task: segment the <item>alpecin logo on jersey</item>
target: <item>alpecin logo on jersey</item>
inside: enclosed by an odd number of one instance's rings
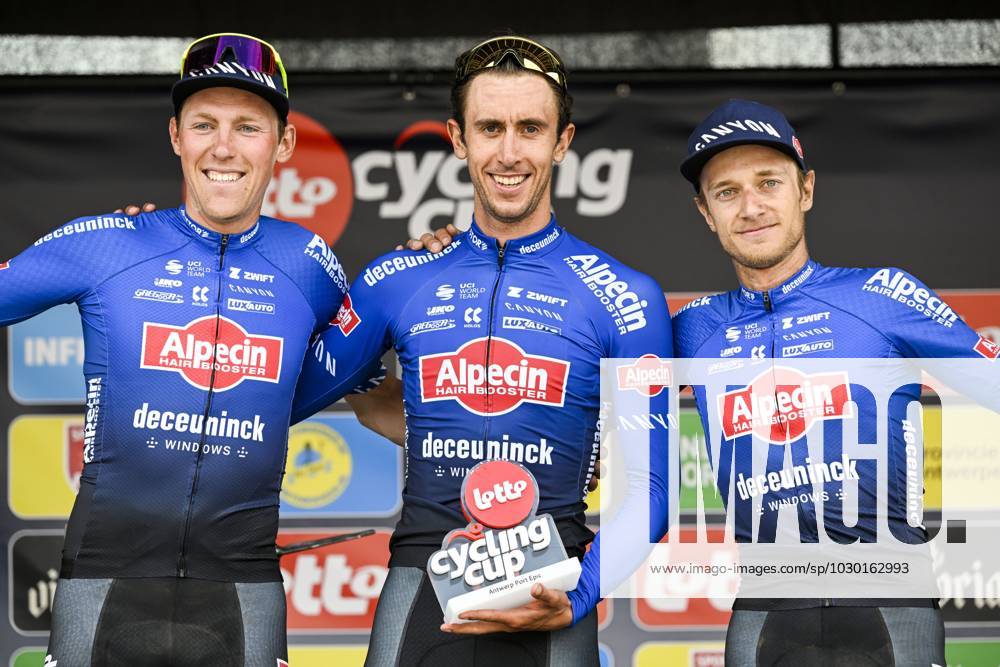
[[[726,440],[752,433],[767,443],[790,443],[801,437],[818,421],[853,416],[848,376],[845,372],[806,374],[792,367],[776,366],[761,373],[747,387],[727,392],[718,396],[718,408],[723,435]]]
[[[250,334],[236,322],[224,317],[206,316],[192,321],[183,327],[146,322],[143,327],[141,368],[177,372],[191,385],[206,390],[224,391],[237,386],[244,380],[254,380],[277,383],[280,375],[283,346],[283,338]],[[214,368],[214,384],[210,388]]]
[[[647,397],[653,397],[658,395],[667,387],[671,385],[671,363],[653,354],[645,354],[629,365],[622,365],[617,368],[618,384],[618,389],[623,391],[631,389]]]
[[[985,358],[993,361],[1000,357],[1000,344],[992,341],[980,335],[973,349],[976,352]]]
[[[421,396],[423,401],[457,400],[466,410],[481,415],[500,415],[514,410],[523,402],[560,406],[564,404],[570,362],[549,357],[530,355],[513,342],[497,337],[490,339],[483,337],[464,344],[457,351],[422,356],[419,360]],[[489,346],[490,364],[485,364]]]
[[[344,300],[331,324],[337,326],[345,337],[349,335],[361,322],[361,318],[354,309],[350,294],[346,294]]]

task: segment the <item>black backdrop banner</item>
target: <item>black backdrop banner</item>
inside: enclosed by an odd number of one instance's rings
[[[731,96],[758,100],[782,109],[796,128],[810,166],[817,171],[816,203],[807,224],[812,256],[825,264],[902,266],[938,289],[1000,287],[994,254],[1000,234],[995,212],[1000,170],[995,156],[1000,143],[1000,87],[993,78],[866,77],[835,81],[817,76],[776,79],[748,77],[736,80],[685,78],[590,82],[574,86],[576,135],[571,154],[553,175],[553,201],[558,218],[569,230],[656,278],[669,293],[727,290],[735,284],[732,268],[694,208],[691,188],[678,172],[689,131],[713,108]],[[449,114],[447,86],[438,84],[404,85],[302,77],[292,81],[293,121],[299,128],[299,146],[292,160],[278,169],[265,202],[265,213],[306,225],[330,240],[351,277],[371,259],[408,237],[453,221],[466,226],[471,215],[472,188],[464,164],[453,157],[443,129]],[[48,231],[75,217],[108,212],[128,202],[153,201],[165,208],[182,202],[180,166],[168,143],[169,80],[151,78],[0,81],[0,196],[3,202],[0,262],[12,257]],[[44,647],[48,608],[64,511],[49,508],[65,490],[24,481],[25,451],[53,459],[44,464],[71,471],[79,387],[58,372],[41,388],[20,382],[33,365],[73,365],[81,354],[70,333],[52,344],[41,319],[34,330],[3,330],[2,362],[7,386],[0,394],[4,494],[8,501],[0,510],[1,591],[10,613],[0,629],[0,662],[27,647]],[[683,641],[715,660],[727,614],[696,600],[682,610],[648,609],[618,601],[603,615],[602,649],[622,664],[643,664],[671,648],[635,648],[646,641]],[[364,646],[370,607],[349,624],[332,603],[316,621],[308,587],[292,587],[289,607],[296,643]],[[284,515],[284,528],[319,531],[366,527],[392,529],[395,509],[332,513]],[[997,633],[996,599],[949,613],[949,634]],[[341,557],[355,574],[375,572],[380,553],[345,552],[326,558],[327,569]],[[376,596],[377,586],[356,577],[336,595],[368,591],[343,608]],[[295,562],[310,577],[317,565],[304,557]],[[55,346],[41,353],[30,341],[44,339]],[[358,655],[343,653],[336,664],[353,664]],[[350,441],[351,427],[331,422]],[[65,439],[51,452],[47,438]]]

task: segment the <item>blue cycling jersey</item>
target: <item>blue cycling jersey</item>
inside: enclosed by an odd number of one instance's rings
[[[990,347],[942,300],[909,273],[895,268],[866,269],[825,267],[810,260],[786,282],[764,293],[743,288],[694,300],[678,311],[673,320],[675,348],[678,357],[706,357],[720,359],[708,372],[773,358],[880,358],[907,357],[939,358],[995,356],[995,349]],[[754,477],[748,435],[729,437],[717,427],[721,448],[716,474],[721,496],[734,516],[737,541],[773,542],[780,505],[793,504],[797,509],[801,541],[817,541],[816,494],[822,495],[825,532],[838,542],[875,542],[877,535],[876,495],[878,480],[870,461],[857,461],[858,515],[856,526],[845,520],[837,479],[787,476],[795,483],[776,483],[765,491],[756,535],[751,494],[744,481]],[[907,478],[906,439],[921,427],[906,420],[907,405],[920,399],[920,381],[902,387],[889,406],[889,470],[887,475],[890,529],[898,540],[917,544],[926,540],[925,528],[908,524],[905,499]],[[768,452],[767,471],[779,473],[791,466],[807,466],[807,437],[791,442],[789,458],[784,457],[784,444],[773,444]],[[823,467],[843,460],[843,433],[839,419],[824,423]],[[874,442],[878,407],[859,393],[856,399],[861,442]],[[693,387],[705,432],[710,433],[705,385]]]
[[[672,355],[670,324],[663,294],[656,282],[567,233],[553,218],[542,231],[500,245],[474,224],[439,254],[395,252],[374,260],[353,283],[335,326],[322,335],[305,364],[292,419],[297,420],[326,405],[342,376],[394,346],[402,365],[407,428],[407,463],[402,515],[393,537],[391,564],[422,567],[448,531],[467,524],[459,509],[460,486],[467,471],[481,460],[504,459],[520,462],[533,473],[540,487],[539,511],[553,514],[567,548],[580,550],[592,536],[583,524],[584,496],[597,458],[601,358],[635,358],[650,353],[666,359]],[[666,530],[666,431],[654,436],[650,537],[657,542]],[[571,594],[575,621],[586,615],[599,599],[598,539],[584,560],[580,584]],[[666,413],[665,391],[655,399],[657,412]]]
[[[279,499],[292,395],[311,333],[327,325],[346,291],[346,279],[336,258],[322,238],[294,224],[263,217],[243,234],[222,235],[198,225],[179,208],[131,217],[112,214],[75,220],[46,235],[0,269],[0,326],[20,321],[59,303],[77,302],[82,317],[85,348],[86,409],[84,463],[79,492],[67,527],[61,576],[86,578],[181,576],[236,582],[280,581],[275,548]]]

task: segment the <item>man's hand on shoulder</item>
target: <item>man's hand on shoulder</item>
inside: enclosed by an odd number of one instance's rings
[[[571,602],[565,592],[547,588],[541,584],[535,584],[532,588],[531,593],[534,599],[525,605],[507,610],[478,610],[463,612],[459,617],[472,622],[441,625],[441,631],[455,634],[474,635],[497,632],[550,631],[567,627],[572,623],[573,615]]]
[[[411,239],[406,242],[405,245],[401,244],[396,246],[395,250],[403,250],[404,248],[412,250],[419,250],[426,249],[433,253],[439,252],[452,243],[453,238],[461,233],[459,229],[454,225],[449,223],[445,228],[439,229],[432,233],[428,232],[421,236],[420,239]]]
[[[129,216],[135,216],[142,212],[152,212],[156,210],[156,205],[150,202],[146,202],[141,207],[133,204],[127,205],[123,208],[119,208],[114,211],[116,213],[124,213]]]

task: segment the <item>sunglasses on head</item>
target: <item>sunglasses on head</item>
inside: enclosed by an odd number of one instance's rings
[[[561,59],[554,51],[532,40],[517,36],[500,36],[483,41],[462,54],[456,62],[456,81],[463,81],[478,72],[499,66],[508,57],[513,57],[521,68],[536,71],[552,79],[563,91],[567,91],[566,74]]]
[[[288,91],[287,76],[278,52],[269,43],[251,36],[237,33],[218,33],[197,39],[189,45],[182,56],[181,79],[192,73],[217,65],[221,62],[235,63],[248,70],[254,70],[269,76],[280,75],[286,95]]]

